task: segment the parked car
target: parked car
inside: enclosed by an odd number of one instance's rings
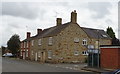
[[[11,53],[7,53],[3,54],[3,57],[13,57],[13,54]]]
[[[110,72],[100,73],[103,74],[120,74],[120,69],[117,69],[117,70]]]

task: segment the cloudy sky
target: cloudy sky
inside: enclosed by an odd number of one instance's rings
[[[97,2],[91,1],[93,2],[85,1],[87,2],[82,2],[78,0],[74,0],[58,1],[50,1],[45,0],[47,1],[34,2],[36,1],[28,2],[29,1],[23,2],[14,2],[16,1],[10,2],[1,2],[0,5],[0,9],[2,14],[0,14],[0,21],[1,19],[2,23],[0,23],[0,33],[1,37],[0,42],[0,46],[2,45],[6,46],[6,44],[9,39],[12,35],[17,34],[19,35],[21,40],[25,39],[26,37],[26,33],[27,31],[31,32],[32,36],[36,34],[37,32],[37,28],[45,29],[56,25],[56,18],[58,17],[62,18],[63,21],[61,22],[65,23],[70,21],[70,15],[73,10],[77,10],[76,11],[78,15],[77,17],[78,21],[77,21],[80,26],[83,27],[94,28],[98,29],[102,29],[106,31],[106,29],[108,26],[112,27],[115,32],[117,37],[118,37],[118,3],[117,1],[111,2],[108,1],[104,2]]]

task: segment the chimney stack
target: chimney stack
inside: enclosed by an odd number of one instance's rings
[[[58,26],[62,24],[62,18],[57,18],[56,21],[56,25]]]
[[[37,29],[37,34],[40,34],[42,31],[42,29]]]
[[[29,32],[27,32],[27,39],[30,38],[31,33]]]
[[[77,23],[77,15],[76,10],[75,10],[71,12],[71,22],[73,23]]]

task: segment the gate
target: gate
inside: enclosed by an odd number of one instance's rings
[[[91,52],[88,52],[90,54],[88,55],[88,65],[89,67],[99,67],[100,66],[100,54],[98,54],[98,52],[96,50],[93,49],[93,50],[91,50]],[[95,51],[96,51],[96,52]],[[98,56],[99,55],[99,56]],[[99,59],[98,58],[99,58]]]

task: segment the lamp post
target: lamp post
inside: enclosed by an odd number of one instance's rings
[[[99,59],[100,58],[99,53],[99,30],[97,30],[98,38],[98,54],[97,52],[98,56],[98,67],[99,68],[100,61],[99,63],[100,60]]]

